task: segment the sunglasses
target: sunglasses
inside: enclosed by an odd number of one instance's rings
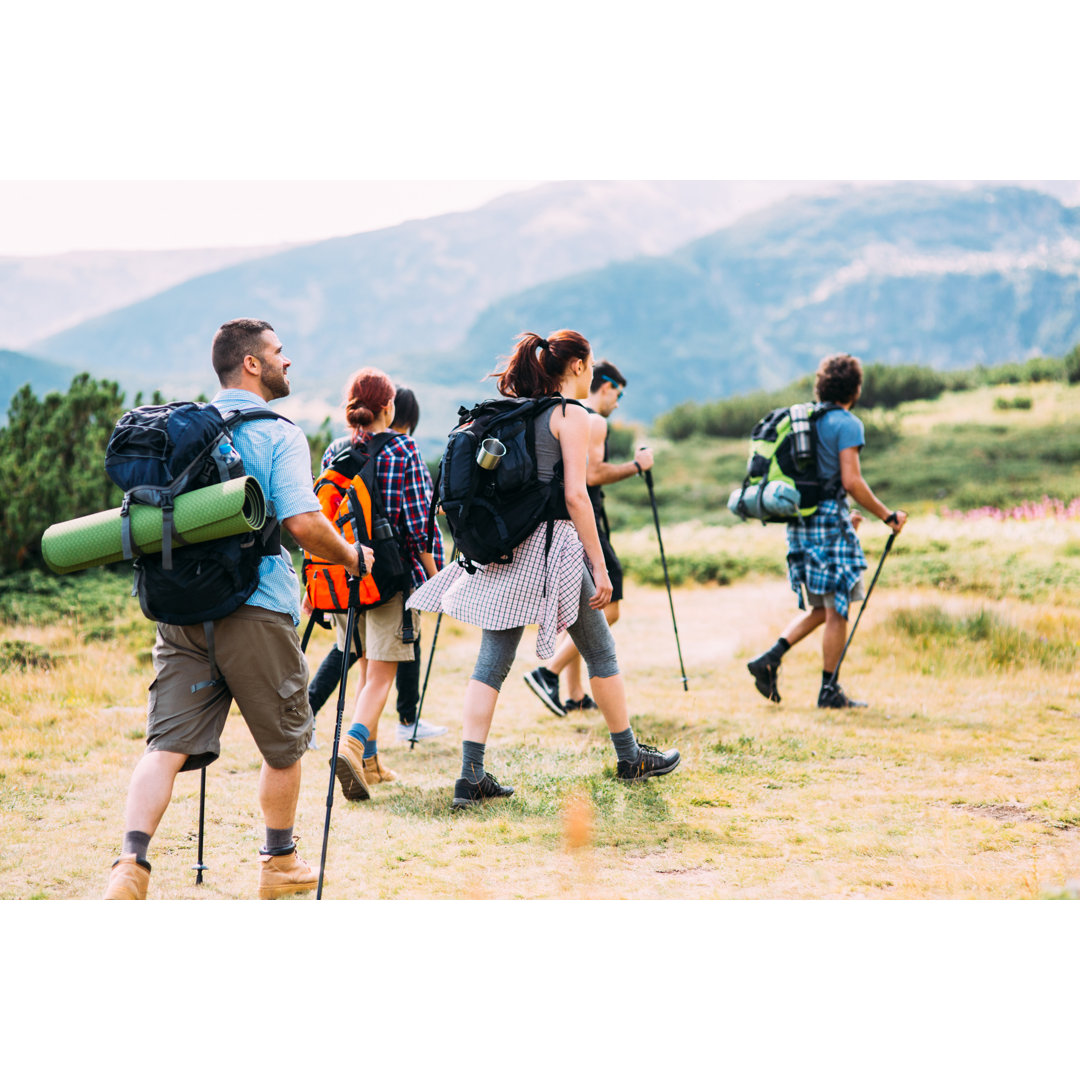
[[[625,391],[615,380],[606,375],[602,375],[601,378],[605,381],[616,387],[619,391],[617,395],[617,400],[620,400]]]

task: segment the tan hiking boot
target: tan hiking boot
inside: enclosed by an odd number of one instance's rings
[[[274,899],[294,893],[308,891],[317,887],[318,881],[318,872],[312,869],[304,859],[300,858],[294,849],[290,854],[280,855],[259,854],[260,868],[259,899]]]
[[[337,762],[335,770],[337,778],[341,783],[343,795],[347,800],[362,801],[370,798],[370,789],[366,778],[363,757],[363,744],[357,739],[347,735],[339,745]]]
[[[397,780],[397,774],[380,764],[378,753],[369,758],[362,761],[364,777],[370,788],[373,784],[391,782]]]
[[[143,861],[139,861],[134,853],[129,853],[120,856],[113,864],[103,900],[145,900],[150,876],[150,863]]]

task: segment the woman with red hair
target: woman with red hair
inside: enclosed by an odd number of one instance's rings
[[[512,796],[513,788],[499,784],[483,767],[486,743],[498,697],[526,625],[538,624],[537,654],[542,660],[553,656],[556,633],[567,628],[586,663],[593,696],[607,724],[618,760],[616,774],[622,780],[639,780],[673,771],[681,761],[678,750],[663,751],[637,743],[629,719],[625,688],[615,655],[614,640],[602,611],[613,592],[586,487],[589,416],[578,400],[589,394],[594,364],[588,340],[574,331],[560,330],[545,340],[535,333],[522,333],[496,383],[503,396],[519,399],[555,398],[556,405],[541,412],[534,422],[537,477],[557,489],[555,519],[548,547],[546,521],[514,549],[511,563],[492,563],[470,574],[457,562],[443,570],[409,599],[410,608],[441,611],[483,629],[480,653],[464,695],[462,769],[455,786],[453,808],[461,808],[492,798]]]
[[[414,641],[419,639],[419,621],[406,609],[400,593],[379,606],[356,613],[362,652],[358,692],[351,725],[339,748],[337,775],[347,800],[368,800],[374,784],[393,781],[397,775],[380,763],[377,744],[378,724],[399,664],[414,659]],[[396,431],[375,457],[376,475],[388,522],[401,544],[410,569],[410,592],[437,573],[442,561],[441,541],[437,536],[434,554],[427,552],[427,521],[433,489],[431,480],[414,440],[409,434]],[[396,389],[384,371],[369,367],[357,371],[347,386],[345,418],[351,430],[350,441],[356,446],[393,427]],[[339,649],[344,652],[345,616],[336,616]],[[339,440],[327,448],[322,464],[324,469],[342,444]]]

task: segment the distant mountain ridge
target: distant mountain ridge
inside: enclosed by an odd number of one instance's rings
[[[502,196],[478,208],[299,247],[194,278],[140,302],[35,342],[32,351],[119,380],[123,386],[189,394],[212,389],[208,358],[210,336],[222,321],[243,314],[269,318],[295,360],[305,365],[304,388],[334,393],[354,367],[413,350],[442,350],[458,344],[476,316],[496,299],[536,284],[646,252],[668,251],[800,186],[785,182],[559,182]]]
[[[163,251],[93,251],[30,257],[0,256],[0,348],[19,349],[44,336],[58,333],[83,321],[146,298],[191,277],[280,250],[288,245]]]
[[[77,373],[75,369],[10,350],[0,349],[0,427],[6,415],[11,399],[22,386],[31,383],[36,396],[40,398],[52,390],[66,391]]]
[[[867,362],[916,363],[945,369],[1018,359],[1037,353],[1060,354],[1080,340],[1080,209],[1066,207],[1052,197],[1016,187],[957,191],[902,185],[790,200],[745,218],[666,257],[641,258],[534,288],[493,305],[478,318],[461,347],[446,357],[430,357],[427,362],[448,374],[504,351],[523,327],[545,333],[559,326],[579,327],[590,339],[597,355],[608,355],[633,382],[623,415],[647,419],[683,400],[716,398],[761,387],[778,387],[813,369],[821,356],[838,351],[855,352]]]

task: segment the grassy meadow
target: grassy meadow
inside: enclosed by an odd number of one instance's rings
[[[326,898],[1032,898],[1076,895],[1080,876],[1080,680],[1076,676],[1080,618],[1080,520],[958,520],[935,513],[938,502],[963,509],[963,492],[1019,490],[1021,499],[1080,492],[1077,471],[1064,460],[1080,390],[1038,385],[948,395],[893,416],[898,484],[906,494],[886,497],[914,514],[887,561],[844,666],[842,685],[872,707],[838,714],[814,707],[820,676],[819,638],[793,649],[782,667],[779,705],[758,696],[744,662],[774,640],[796,608],[783,572],[784,530],[731,524],[721,506],[741,471],[744,447],[735,442],[658,444],[657,485],[689,692],[683,691],[651,515],[629,480],[608,500],[621,531],[615,543],[632,575],[615,635],[639,740],[683,752],[675,774],[630,787],[613,780],[614,753],[598,713],[555,718],[530,693],[520,677],[536,663],[533,632],[527,631],[495,717],[487,755],[489,770],[516,789],[514,798],[455,815],[449,805],[460,761],[460,700],[478,648],[479,631],[444,619],[423,715],[451,733],[410,750],[393,742],[393,709],[384,713],[383,758],[401,777],[366,803],[348,803],[336,792],[327,869]],[[0,898],[93,898],[100,895],[121,837],[126,782],[142,751],[152,629],[128,594],[128,576],[95,571],[68,582],[27,575],[0,597]],[[199,774],[183,774],[151,851],[151,898],[254,897],[263,831],[255,793],[260,756],[235,712],[224,734],[222,757],[209,771],[204,885],[194,885]],[[304,856],[318,862],[334,713],[329,704],[318,718],[319,748],[307,754],[297,826]],[[1023,447],[1058,446],[1063,460],[1032,475]],[[871,521],[862,530],[872,573],[883,548],[885,529]],[[914,494],[936,469],[953,485],[946,497]],[[313,668],[331,646],[330,634],[317,630],[309,652]],[[997,396],[1031,396],[1032,408],[994,409]],[[881,488],[874,451],[870,443],[864,471]],[[951,441],[958,456],[952,463],[932,450]],[[424,658],[435,620],[424,616]]]

